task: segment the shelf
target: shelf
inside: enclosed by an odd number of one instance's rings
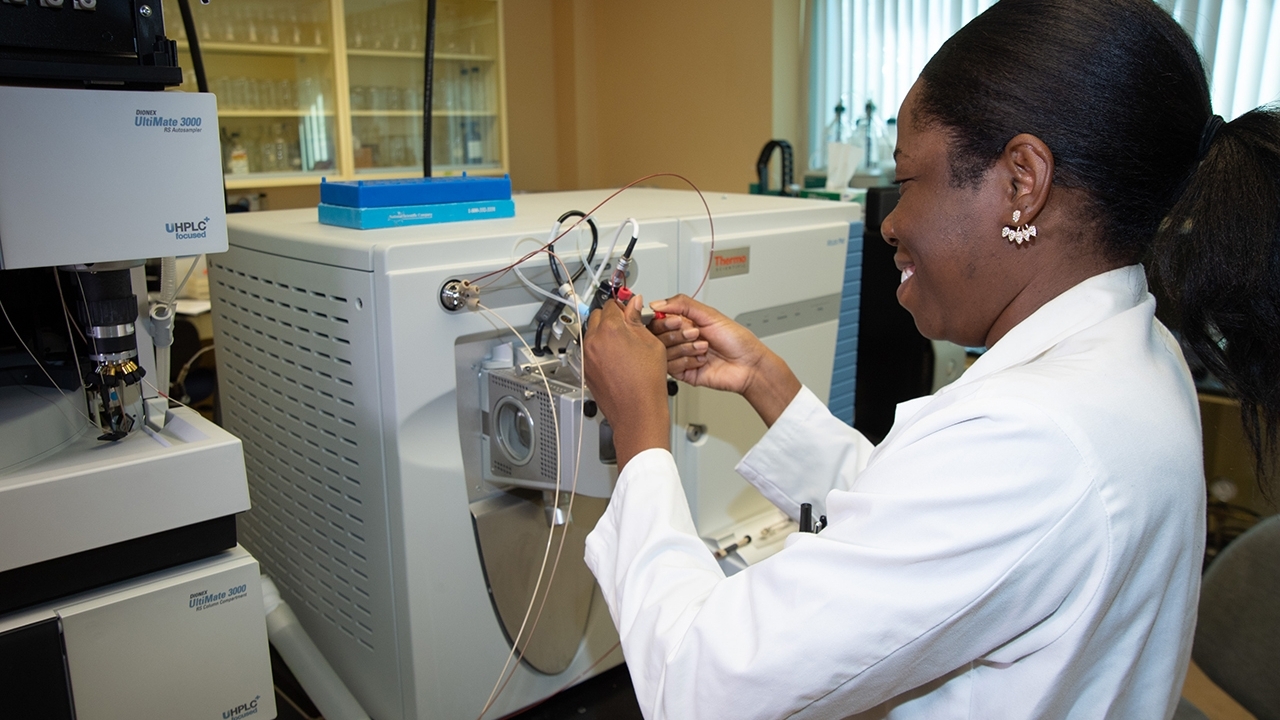
[[[347,51],[349,57],[399,58],[416,60],[422,62],[425,58],[425,53],[423,52],[392,50],[368,49],[352,48],[348,46]]]
[[[349,48],[346,51],[349,57],[394,58],[422,61],[426,58],[424,52]],[[452,53],[444,53],[436,52],[433,57],[438,60],[489,62],[494,62],[497,58],[487,55],[479,55]]]
[[[423,114],[421,110],[352,110],[350,113],[352,117],[421,117]],[[494,112],[433,110],[432,117],[463,117],[496,118],[498,114]]]
[[[453,53],[436,53],[434,57],[438,60],[473,61],[488,62],[496,61],[493,56],[471,54]]]
[[[381,167],[357,168],[355,173],[363,179],[394,179],[412,177],[422,177],[423,170],[420,164],[415,166]]]
[[[490,165],[466,166],[449,165],[451,166],[433,166],[433,176],[449,177],[460,176],[464,171],[469,175],[494,176],[501,176],[506,174],[505,170],[499,166]],[[359,179],[396,179],[418,177],[422,177],[422,166],[399,168],[360,168],[355,171]]]
[[[420,118],[423,114],[421,110],[352,110],[350,113],[352,117],[415,117]]]
[[[318,185],[323,177],[337,177],[340,173],[335,169],[326,171],[311,173],[253,173],[230,175],[224,175],[225,185],[228,190],[250,189],[252,188]]]
[[[218,116],[222,118],[273,118],[296,117],[307,117],[312,116],[311,111],[298,109],[240,110],[227,110],[219,109]],[[320,114],[325,117],[332,117],[336,114],[331,110]]]
[[[501,166],[492,164],[486,164],[482,165],[459,165],[433,166],[433,174],[440,176],[459,176],[465,172],[469,175],[489,175],[500,176],[506,174]]]
[[[251,54],[260,55],[297,55],[301,54],[318,55],[326,55],[331,53],[330,48],[325,46],[264,45],[259,44],[201,41],[199,45],[202,52]],[[180,50],[189,52],[189,47],[187,41],[181,41],[177,43]]]

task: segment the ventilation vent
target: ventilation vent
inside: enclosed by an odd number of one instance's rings
[[[537,413],[537,422],[539,437],[539,468],[542,478],[554,483],[557,476],[557,452],[555,418],[546,390],[541,381],[523,382],[496,373],[493,377],[499,387],[519,396],[528,391],[532,391],[534,395],[525,405],[536,405],[536,409],[530,407],[531,411]],[[513,471],[506,463],[496,459],[493,463],[494,470],[509,476],[515,475]],[[557,389],[561,386],[553,384]]]
[[[554,416],[549,398],[543,393],[539,393],[538,397],[541,452],[539,452],[542,475],[551,482],[555,482],[557,478],[557,456],[558,452],[557,435]]]
[[[231,267],[229,263],[214,263],[217,334],[225,426],[243,440],[253,508],[240,522],[242,540],[274,576],[309,607],[365,650],[373,651],[378,604],[373,598],[370,538],[378,538],[384,519],[376,515],[382,503],[364,465],[374,465],[376,447],[360,423],[357,365],[354,352],[362,343],[352,343],[354,305],[344,295],[278,281]]]

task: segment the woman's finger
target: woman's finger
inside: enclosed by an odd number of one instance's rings
[[[705,366],[706,356],[688,356],[675,359],[668,362],[667,366],[668,374],[681,380],[688,382],[692,382],[692,378],[685,376],[685,374],[695,372]]]
[[[691,321],[677,315],[668,315],[662,318],[656,317],[650,322],[649,328],[656,336],[666,332],[679,330],[686,325],[692,325]]]
[[[728,318],[718,311],[683,294],[680,294],[665,300],[657,300],[650,305],[655,311],[682,316],[686,318],[696,325],[708,325]]]
[[[644,324],[641,318],[641,312],[644,306],[643,297],[639,294],[635,294],[630,297],[622,308],[626,321],[630,324],[643,327]]]
[[[696,340],[700,334],[697,328],[691,327],[681,329],[663,333],[657,336],[660,341],[668,347],[686,343]]]
[[[667,357],[668,361],[683,357],[705,355],[708,350],[708,344],[704,341],[696,341],[698,342],[684,343],[667,347]]]

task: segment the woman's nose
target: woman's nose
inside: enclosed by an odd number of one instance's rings
[[[896,207],[881,222],[880,232],[885,241],[890,245],[896,248],[898,244],[897,234],[894,225],[897,212]]]

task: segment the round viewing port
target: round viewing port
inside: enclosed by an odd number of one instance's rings
[[[534,421],[527,408],[513,397],[507,396],[500,400],[495,409],[495,419],[496,435],[499,446],[510,461],[517,465],[526,465],[534,454],[535,446]]]

